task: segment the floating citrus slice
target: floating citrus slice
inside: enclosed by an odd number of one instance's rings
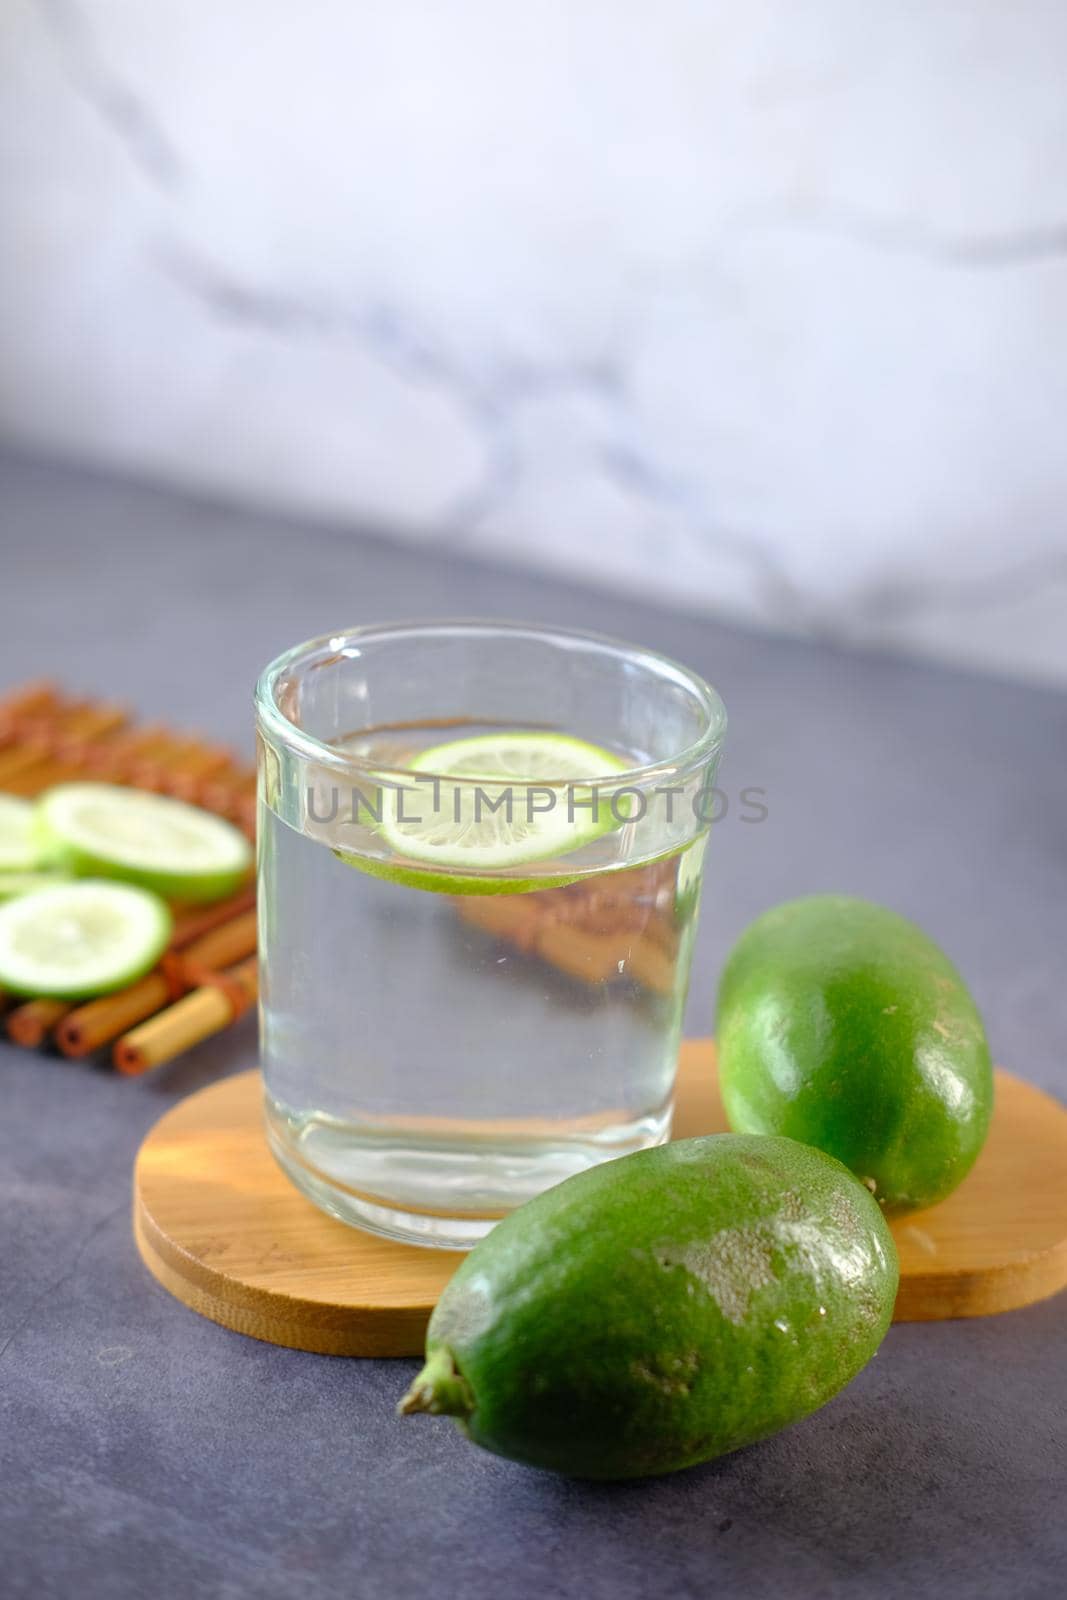
[[[567,857],[625,820],[625,806],[613,804],[609,780],[628,769],[628,762],[608,750],[571,736],[542,732],[515,731],[478,735],[424,749],[410,763],[411,778],[381,783],[379,833],[400,861],[388,861],[338,850],[339,858],[372,874],[413,887],[454,894],[515,893],[567,884],[580,874],[570,870],[517,878],[514,869]]]

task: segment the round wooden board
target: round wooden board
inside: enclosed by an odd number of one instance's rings
[[[323,1215],[288,1182],[268,1151],[262,1128],[260,1076],[252,1071],[220,1082],[189,1097],[161,1118],[139,1149],[134,1178],[134,1232],[143,1260],[159,1281],[184,1304],[229,1328],[274,1343],[328,1355],[409,1356],[420,1353],[427,1319],[439,1294],[463,1257],[455,1253],[403,1246],[362,1232]],[[1047,1297],[1067,1284],[1067,1110],[1033,1087],[998,1070],[995,1117],[987,1144],[971,1176],[944,1204],[893,1224],[902,1268],[895,1320],[927,1320],[1001,1312]],[[691,1040],[682,1047],[675,1131],[677,1137],[726,1130],[711,1040]]]

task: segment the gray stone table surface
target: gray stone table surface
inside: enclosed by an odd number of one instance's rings
[[[991,1320],[894,1327],[871,1366],[821,1413],[763,1444],[673,1478],[618,1487],[563,1481],[478,1452],[447,1424],[393,1416],[413,1363],[319,1358],[250,1341],[201,1320],[168,1297],[141,1268],[129,1232],[130,1169],[139,1140],[162,1111],[211,1078],[255,1063],[252,1021],[176,1064],[139,1082],[0,1045],[0,1593],[9,1597],[367,1597],[707,1597],[1053,1597],[1067,1593],[1067,1296]],[[830,888],[882,899],[922,923],[956,958],[985,1011],[997,1059],[1063,1097],[1067,1092],[1067,696],[766,637],[468,561],[455,546],[406,550],[338,530],[315,531],[10,457],[0,462],[0,686],[40,673],[250,747],[250,689],[258,667],[287,644],[341,625],[406,616],[503,615],[594,627],[673,653],[706,674],[722,692],[732,719],[721,783],[731,807],[714,836],[688,1029],[708,1031],[718,965],[746,921],[774,900]],[[743,823],[735,800],[746,785],[766,790],[767,820]]]

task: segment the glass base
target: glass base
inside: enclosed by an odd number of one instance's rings
[[[347,1224],[408,1245],[463,1251],[471,1249],[501,1218],[546,1189],[602,1162],[666,1143],[670,1136],[672,1105],[631,1123],[598,1131],[595,1137],[488,1144],[485,1140],[407,1143],[397,1136],[311,1115],[298,1117],[268,1096],[265,1103],[268,1144],[275,1158],[292,1183],[323,1211]]]

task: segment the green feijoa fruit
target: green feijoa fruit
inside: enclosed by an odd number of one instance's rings
[[[918,927],[884,907],[845,896],[821,895],[788,902],[764,914],[748,927],[730,955],[720,983],[717,1012],[720,1082],[730,1124],[738,1132],[785,1135],[813,1145],[840,1159],[865,1183],[888,1213],[898,1213],[931,1205],[948,1195],[969,1172],[986,1138],[992,1109],[993,1081],[989,1051],[980,1015],[958,972],[945,955]]]
[[[891,1319],[898,1279],[897,1252],[875,1200],[839,1162],[790,1139],[723,1134],[683,1141],[603,1164],[562,1183],[511,1214],[475,1247],[447,1286],[430,1320],[426,1364],[401,1404],[401,1411],[452,1415],[473,1443],[525,1463],[580,1477],[618,1479],[672,1472],[750,1444],[811,1413],[849,1382],[875,1352]]]

